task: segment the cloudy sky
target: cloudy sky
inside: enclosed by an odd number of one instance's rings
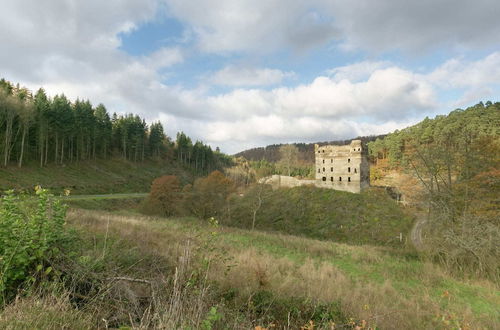
[[[310,142],[384,133],[416,123],[426,116],[432,116],[487,100],[500,101],[500,0],[429,0],[409,1],[387,0],[184,0],[0,0],[0,76],[33,89],[43,86],[51,96],[61,92],[72,99],[89,98],[93,104],[104,103],[110,112],[140,114],[149,121],[161,120],[170,136],[182,130],[195,139],[200,139],[229,153],[273,143]]]

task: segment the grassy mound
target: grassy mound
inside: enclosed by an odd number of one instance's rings
[[[268,187],[255,186],[242,195],[233,197],[230,204],[230,217],[222,222],[227,225],[248,228],[252,227],[254,211],[256,210],[255,229],[277,231],[284,233],[334,241],[358,244],[399,245],[403,244],[414,220],[393,200],[382,189],[371,189],[359,194],[305,186],[301,187],[272,190]],[[259,209],[259,195],[262,202]],[[402,233],[402,241],[399,240]]]

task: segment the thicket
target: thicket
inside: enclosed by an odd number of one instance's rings
[[[64,237],[64,227],[66,207],[56,200],[46,190],[38,189],[35,197],[29,197],[16,196],[10,191],[0,198],[0,304],[7,302],[16,295],[19,288],[23,285],[33,284],[39,274],[47,275],[52,271],[51,260],[59,254],[59,249]]]
[[[500,202],[499,180],[500,156],[500,103],[482,102],[465,110],[458,109],[445,116],[438,116],[434,119],[426,119],[417,125],[390,134],[383,139],[369,144],[370,153],[374,159],[388,159],[390,164],[414,175],[420,182],[423,194],[419,207],[421,216],[426,219],[426,250],[429,255],[457,273],[488,277],[497,281],[500,279],[500,227],[498,206]]]
[[[231,158],[217,150],[213,151],[209,146],[200,141],[194,142],[182,132],[177,135],[175,143],[167,136],[161,123],[156,121],[149,126],[144,119],[135,114],[118,115],[114,112],[111,116],[104,105],[93,106],[90,101],[78,99],[72,102],[62,94],[49,98],[42,87],[34,94],[28,89],[1,79],[0,84],[0,144],[1,164],[5,167],[15,161],[20,168],[28,161],[44,166],[50,163],[55,164],[77,163],[82,161],[118,157],[128,160],[138,162],[148,159],[176,159],[183,164],[192,168],[198,173],[205,174],[231,164]]]
[[[163,176],[153,181],[150,193],[141,208],[144,213],[166,216],[183,215],[192,215],[204,219],[211,217],[220,216],[227,213],[229,195],[234,192],[236,187],[234,181],[227,177],[219,171],[214,171],[207,176],[196,179],[193,184],[187,184],[182,187],[179,179],[175,176]]]

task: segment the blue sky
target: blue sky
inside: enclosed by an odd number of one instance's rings
[[[347,2],[338,0],[124,0],[50,1],[21,0],[3,2],[0,14],[0,75],[34,89],[42,86],[52,95],[64,93],[71,98],[88,98],[93,104],[104,103],[110,112],[142,114],[148,121],[161,120],[170,136],[181,130],[196,139],[200,139],[229,153],[273,143],[308,142],[353,138],[359,135],[382,134],[417,122],[424,118],[488,100],[497,101],[500,94],[500,22],[495,13],[500,12],[500,2],[492,0],[424,0],[416,2],[352,0]]]

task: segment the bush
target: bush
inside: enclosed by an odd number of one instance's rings
[[[190,210],[195,215],[201,218],[205,219],[212,216],[218,216],[223,213],[227,205],[227,201],[230,194],[235,191],[235,186],[234,182],[219,171],[214,171],[206,177],[197,179],[194,183],[192,187],[189,186],[184,189],[185,197],[185,202],[186,208]]]
[[[172,216],[178,213],[178,208],[182,198],[180,181],[176,176],[170,175],[160,177],[154,180],[152,184],[150,194],[146,202],[145,212],[150,213],[159,214],[165,216]]]
[[[18,197],[11,191],[7,192],[0,200],[0,302],[4,302],[14,296],[19,285],[29,280],[33,280],[32,275],[38,271],[51,272],[51,267],[45,268],[47,261],[58,252],[57,246],[63,235],[63,227],[65,220],[66,207],[52,197],[46,190],[38,189],[35,199],[28,197]]]

